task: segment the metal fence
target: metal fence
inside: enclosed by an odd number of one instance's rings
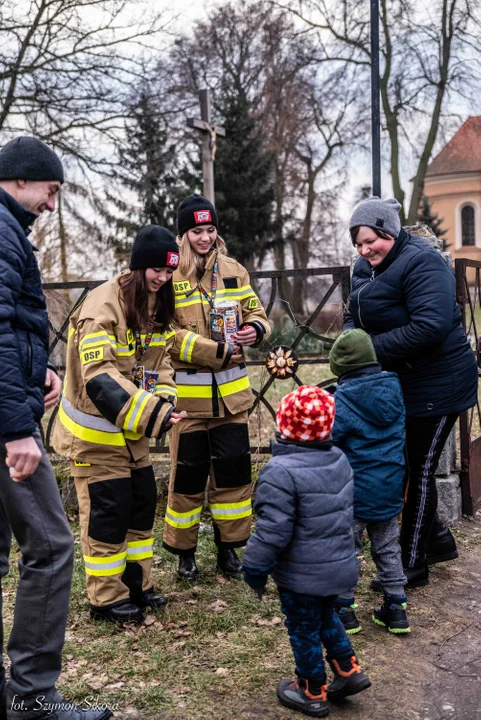
[[[250,367],[261,371],[261,382],[258,388],[253,387],[255,399],[251,412],[256,412],[262,405],[268,412],[269,416],[275,417],[275,408],[269,397],[269,391],[273,384],[289,377],[298,385],[303,385],[298,373],[303,366],[328,363],[328,351],[335,339],[335,334],[332,330],[334,324],[328,320],[322,324],[322,314],[331,299],[337,292],[341,325],[343,310],[347,303],[350,290],[350,268],[346,266],[335,267],[263,271],[255,271],[250,274],[252,283],[265,301],[265,309],[274,326],[273,340],[264,343],[261,347],[247,356],[246,364]],[[43,286],[48,299],[52,297],[52,293],[60,293],[65,296],[66,310],[60,319],[55,320],[55,314],[50,313],[51,342],[49,352],[51,357],[58,352],[60,342],[66,345],[70,317],[89,292],[104,281],[79,281],[66,283],[47,283]],[[311,285],[309,294],[316,304],[314,308],[306,317],[300,318],[293,312],[289,298],[290,280],[301,278]],[[46,447],[52,453],[50,439],[57,408],[49,418],[46,430]],[[263,454],[270,453],[270,446],[253,442],[252,451]],[[167,453],[164,437],[152,447],[152,452]],[[308,338],[317,342],[318,347],[308,350],[304,349]],[[289,331],[279,333],[277,325],[289,323]],[[73,291],[81,291],[76,300],[70,304],[68,299]],[[318,382],[321,387],[333,380]]]

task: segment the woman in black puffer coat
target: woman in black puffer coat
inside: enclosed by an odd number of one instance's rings
[[[351,239],[360,256],[354,268],[348,314],[345,318],[345,329],[362,328],[370,334],[379,361],[384,369],[396,372],[401,382],[406,408],[406,446],[409,471],[409,486],[402,519],[401,542],[404,566],[409,585],[413,587],[428,584],[428,564],[457,557],[455,542],[449,530],[443,527],[436,516],[437,500],[435,473],[441,452],[460,413],[474,405],[477,399],[478,377],[476,359],[463,330],[460,310],[455,297],[455,277],[442,256],[421,239],[402,230],[398,212],[401,205],[394,199],[384,200],[375,197],[358,204],[350,220]]]

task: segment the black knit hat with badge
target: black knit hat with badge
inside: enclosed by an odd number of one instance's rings
[[[197,194],[192,194],[183,200],[178,209],[177,214],[178,235],[181,237],[189,230],[199,225],[212,225],[218,228],[218,221],[215,209],[211,202],[201,195]]]
[[[177,269],[179,262],[179,247],[173,234],[168,229],[155,225],[149,225],[138,232],[133,244],[131,256],[131,261],[129,266],[130,270],[168,267],[173,269]]]

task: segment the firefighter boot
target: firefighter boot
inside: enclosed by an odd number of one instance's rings
[[[166,598],[155,591],[153,585],[152,587],[143,592],[143,596],[140,602],[140,607],[143,608],[147,606],[151,607],[153,609],[160,609],[164,607],[168,602]]]
[[[241,579],[241,571],[242,565],[233,549],[220,546],[217,553],[217,567],[227,578],[234,579]]]
[[[98,620],[106,620],[106,621],[122,623],[127,622],[141,622],[143,619],[143,611],[129,600],[122,600],[106,606],[90,606],[90,614],[93,619]]]
[[[183,580],[192,581],[197,580],[199,576],[199,572],[195,560],[195,551],[191,551],[186,554],[180,555],[179,560],[179,565],[177,574],[179,579]]]
[[[277,696],[281,704],[286,707],[295,710],[312,717],[324,717],[328,715],[329,711],[327,700],[326,687],[325,682],[309,680],[301,678],[297,681],[285,680],[280,681],[277,688]]]
[[[333,658],[328,660],[330,666],[334,674],[333,680],[327,689],[327,696],[329,700],[337,701],[358,693],[371,686],[371,682],[359,665],[355,656],[345,656],[338,658]]]

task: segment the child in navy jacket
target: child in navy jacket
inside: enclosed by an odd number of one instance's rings
[[[336,595],[347,591],[358,581],[352,529],[353,513],[353,492],[352,471],[344,454],[329,441],[335,412],[333,395],[317,387],[303,386],[283,398],[277,414],[277,442],[272,443],[273,458],[262,469],[256,496],[255,509],[258,516],[255,534],[249,539],[243,561],[244,580],[262,596],[270,572],[277,585],[294,656],[298,681],[280,680],[277,691],[279,700],[285,706],[314,717],[324,717],[328,712],[327,699],[340,699],[369,687],[371,683],[359,666],[353,649],[336,609]],[[327,659],[334,673],[334,682],[327,688],[322,646],[327,650]]]
[[[380,584],[384,592],[384,601],[381,607],[374,610],[373,621],[394,633],[409,633],[410,629],[406,614],[405,577],[402,564],[397,517],[402,510],[405,469],[404,447],[405,443],[405,412],[401,387],[397,375],[392,372],[381,372],[370,336],[361,329],[345,331],[334,343],[330,356],[331,371],[340,378],[335,392],[336,406],[336,417],[333,430],[333,442],[346,453],[354,474],[354,533],[357,553],[361,553],[363,532],[366,527],[371,543],[371,553],[376,566]],[[355,613],[354,587],[348,592],[339,594],[338,611],[348,633],[357,633],[362,629]]]

